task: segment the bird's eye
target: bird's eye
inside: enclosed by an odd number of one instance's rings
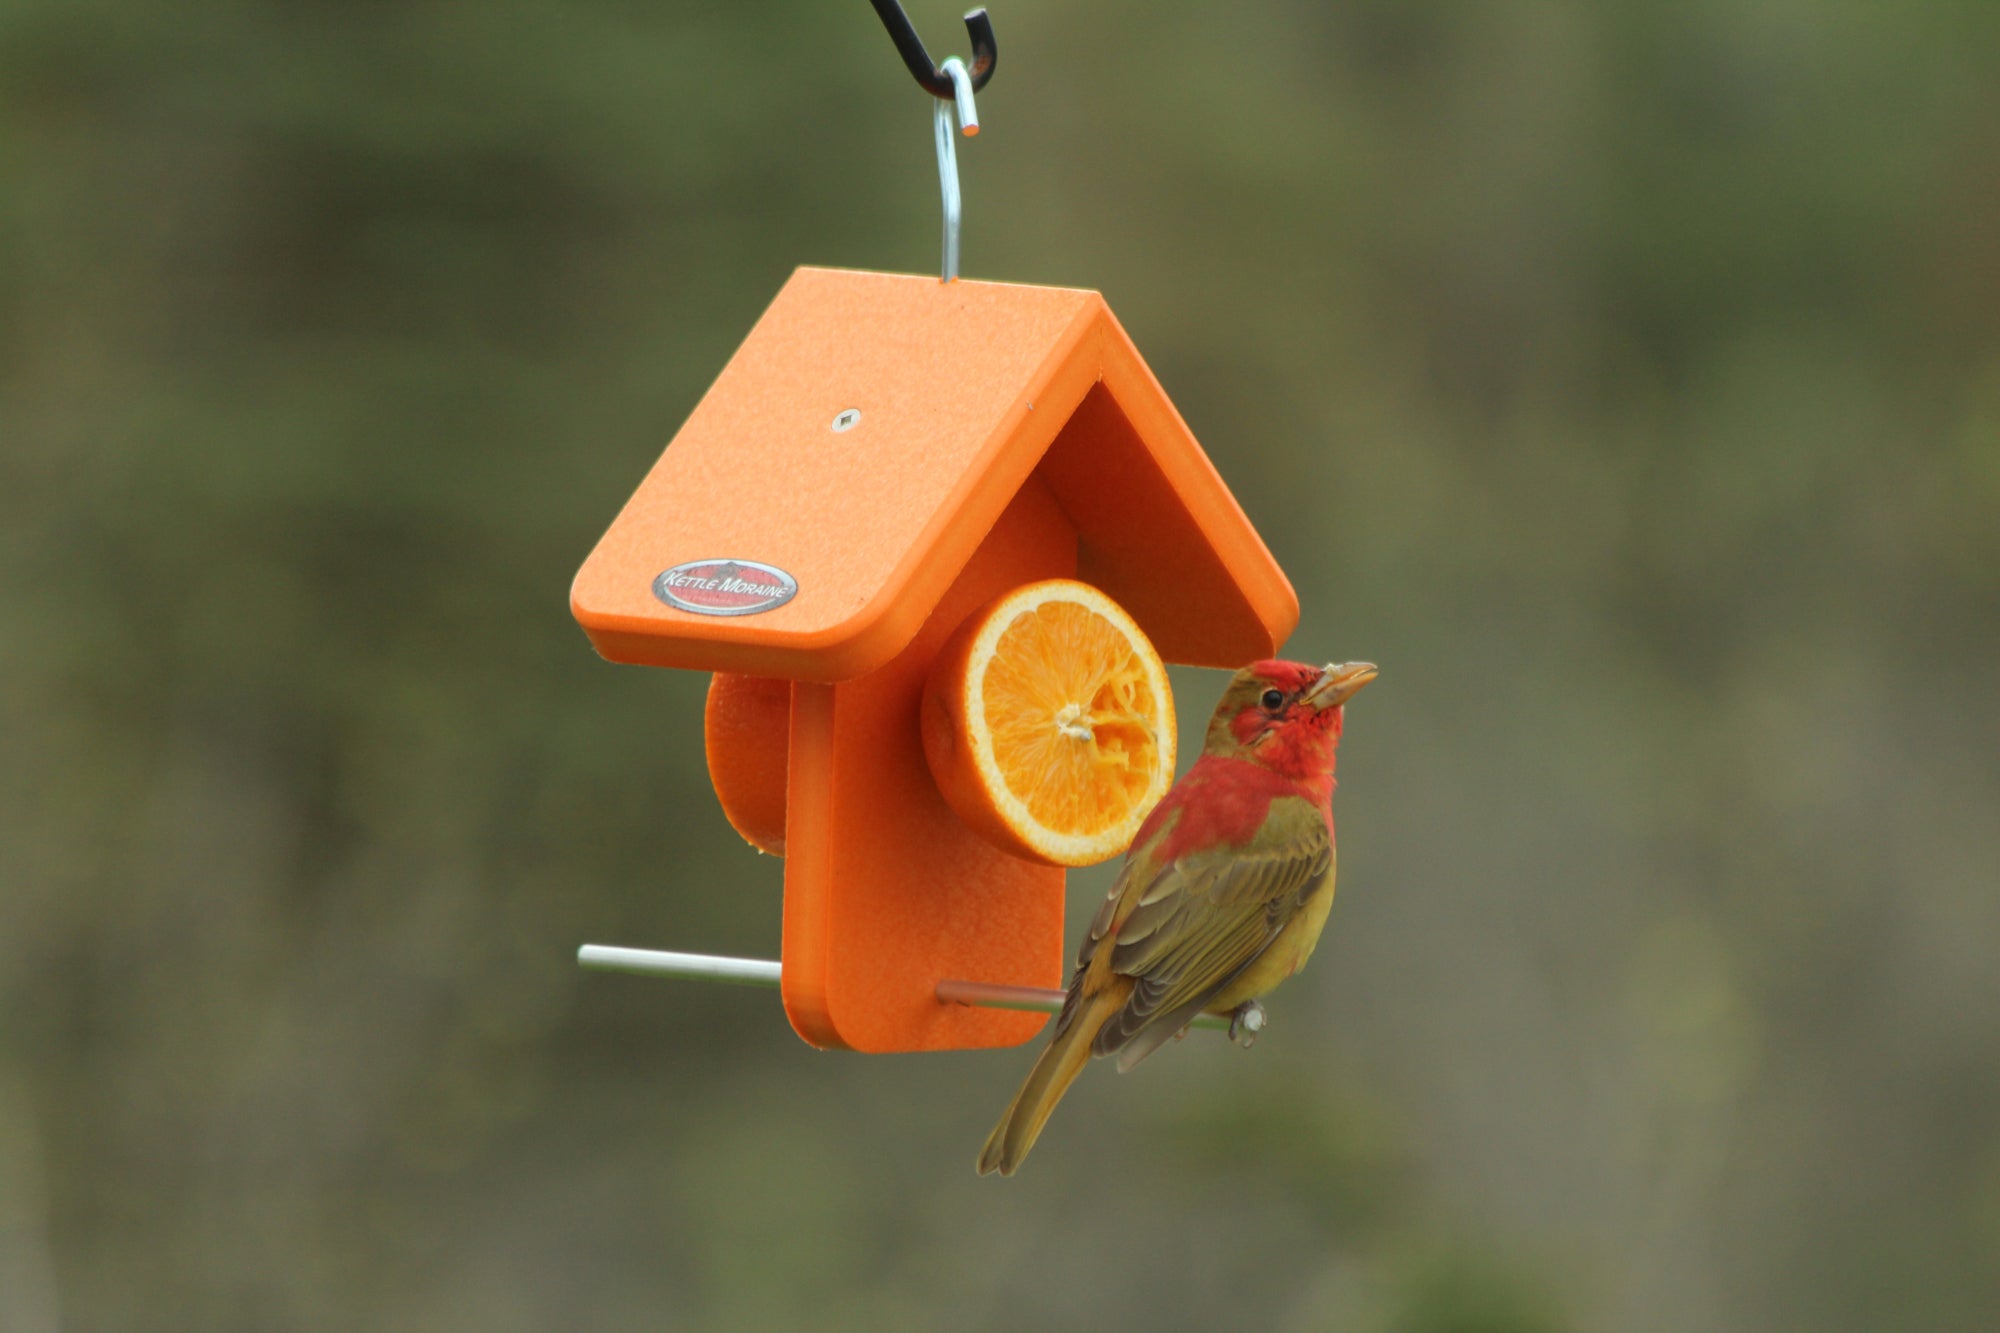
[[[1273,688],[1265,691],[1261,697],[1261,704],[1264,709],[1274,712],[1278,711],[1283,705],[1285,696],[1280,690]]]

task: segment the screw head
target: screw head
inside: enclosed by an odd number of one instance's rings
[[[835,416],[830,424],[830,429],[835,433],[845,433],[858,425],[861,419],[860,409],[850,408],[840,412]]]

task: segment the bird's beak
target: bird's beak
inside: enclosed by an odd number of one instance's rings
[[[1377,667],[1372,663],[1353,662],[1344,664],[1328,664],[1319,683],[1305,696],[1304,701],[1321,711],[1343,704],[1378,675]]]

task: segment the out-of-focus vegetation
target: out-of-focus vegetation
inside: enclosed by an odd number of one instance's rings
[[[1993,1329],[2000,1317],[2000,8],[1987,2],[1469,5],[1426,0],[1177,6],[996,0],[1002,61],[964,165],[968,275],[1102,288],[1300,588],[1298,655],[1384,664],[1351,715],[1343,767],[1341,900],[1315,968],[1280,994],[1255,1052],[1193,1038],[1126,1078],[1091,1070],[1018,1180],[975,1180],[971,1160],[1028,1052],[862,1059],[803,1048],[768,994],[576,973],[583,939],[771,955],[781,871],[734,840],[707,790],[698,735],[703,679],[600,663],[565,610],[575,565],[795,263],[930,270],[938,229],[928,110],[863,3],[198,3],[18,0],[0,10],[0,1326],[9,1330],[1182,1327],[1407,1331]],[[963,47],[954,9],[912,8],[935,52]],[[1185,725],[1197,726],[1217,679],[1180,673]],[[1106,883],[1102,869],[1072,880],[1079,914]]]

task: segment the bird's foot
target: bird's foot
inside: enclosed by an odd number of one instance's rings
[[[1229,1041],[1247,1049],[1253,1045],[1257,1035],[1266,1025],[1266,1013],[1260,1003],[1253,999],[1238,1006],[1232,1011],[1228,1034]]]

